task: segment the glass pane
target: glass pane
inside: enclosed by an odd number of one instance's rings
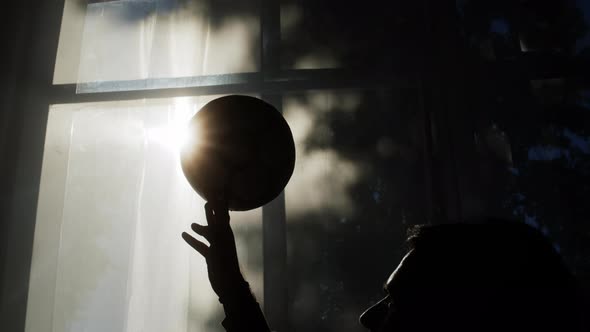
[[[289,310],[291,331],[365,331],[357,321],[362,311],[382,296],[382,285],[401,258],[406,229],[411,225],[427,222],[421,134],[422,130],[416,95],[411,90],[354,91],[324,91],[287,95],[284,100],[284,114],[292,129],[297,146],[297,165],[286,191],[289,292]]]
[[[250,72],[258,71],[260,61],[259,48],[260,33],[259,2],[250,0],[234,1],[212,1],[150,0],[134,1],[128,0],[92,3],[87,6],[72,0],[66,2],[55,70],[54,83],[81,83],[158,78],[166,78]]]
[[[369,68],[381,70],[389,69],[399,61],[400,51],[407,52],[413,45],[420,45],[416,31],[416,15],[410,20],[412,13],[420,12],[420,8],[410,1],[398,2],[372,2],[369,6],[357,2],[332,0],[321,1],[307,0],[281,0],[280,16],[281,28],[281,66],[286,69],[352,68]]]
[[[181,172],[178,155],[179,133],[186,120],[207,101],[213,97],[51,106],[44,155],[27,313],[27,331],[192,331],[221,331],[222,308],[209,284],[205,263],[201,256],[188,247],[180,237],[181,232],[189,230],[191,222],[205,223],[202,199],[195,194]],[[253,211],[232,214],[238,249],[244,272],[258,298],[262,300],[261,208]]]

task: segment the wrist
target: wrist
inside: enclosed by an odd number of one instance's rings
[[[232,286],[227,288],[227,290],[221,294],[218,294],[220,303],[227,305],[231,305],[235,303],[240,303],[252,297],[253,297],[248,282],[246,282],[244,278],[241,278],[231,283]]]

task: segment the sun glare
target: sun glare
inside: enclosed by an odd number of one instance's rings
[[[184,145],[188,142],[189,138],[188,126],[189,121],[195,112],[195,104],[191,103],[190,99],[186,97],[179,97],[174,99],[173,105],[170,105],[167,112],[168,118],[166,123],[159,127],[148,129],[148,139],[167,148],[176,153],[178,153]]]

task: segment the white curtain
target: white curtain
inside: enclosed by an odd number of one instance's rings
[[[134,80],[156,78],[172,78],[247,72],[256,72],[259,68],[259,46],[260,22],[257,11],[256,1],[252,1],[252,7],[246,11],[238,14],[223,13],[232,5],[226,2],[225,7],[217,6],[215,1],[141,0],[124,0],[89,5],[87,9],[80,55],[80,65],[78,69],[78,83],[88,83],[78,87],[79,91],[89,84],[109,81]]]
[[[49,246],[35,240],[35,246],[27,327],[27,331],[188,331],[191,286],[201,288],[198,300],[206,304],[204,308],[196,308],[201,314],[211,312],[207,305],[215,308],[215,297],[208,288],[203,262],[195,262],[196,267],[202,270],[191,274],[190,253],[180,238],[180,233],[188,228],[191,221],[202,218],[202,200],[193,193],[180,171],[172,135],[176,117],[187,110],[173,105],[150,105],[140,102],[133,105],[117,103],[77,106],[58,106],[51,109],[45,154],[36,239],[51,236],[42,229],[59,228],[58,237]],[[36,322],[41,316],[33,314],[50,307],[50,322]],[[64,129],[69,129],[69,142],[59,142]],[[50,252],[56,261],[47,267]],[[54,294],[38,294],[52,288]],[[52,177],[61,178],[61,182],[51,183]],[[47,280],[53,269],[54,281]],[[63,197],[54,194],[63,190]]]

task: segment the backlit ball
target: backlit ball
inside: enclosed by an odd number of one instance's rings
[[[222,199],[226,199],[230,210],[243,211],[257,208],[271,201],[278,196],[287,184],[292,174],[295,163],[295,149],[291,130],[282,115],[271,105],[257,98],[238,95],[232,95],[216,99],[208,103],[190,120],[188,138],[181,150],[181,163],[183,171],[188,181],[197,193],[207,201]]]

